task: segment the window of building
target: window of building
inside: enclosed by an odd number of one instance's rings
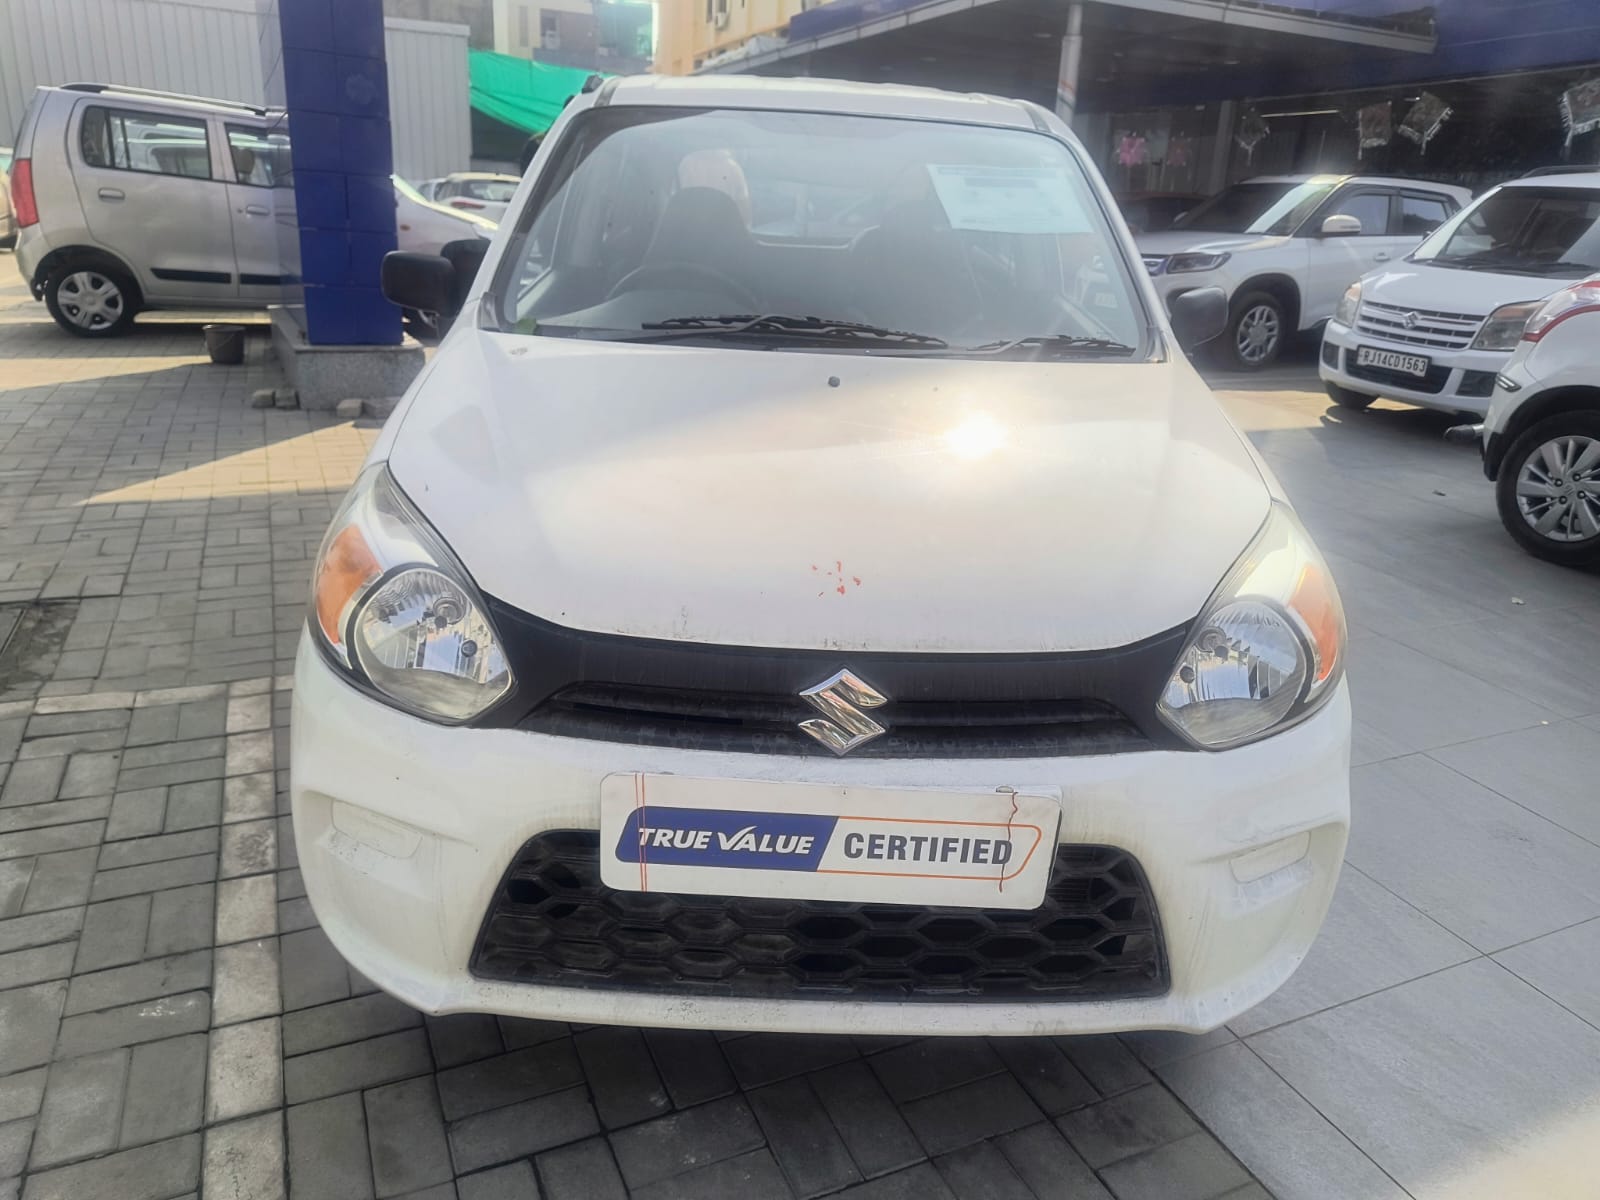
[[[529,10],[526,6],[518,9],[518,46],[527,47],[531,44]]]
[[[1388,233],[1390,197],[1387,193],[1365,192],[1340,198],[1325,212],[1324,216],[1339,214],[1353,216],[1361,222],[1363,236],[1382,236]]]
[[[1421,237],[1431,233],[1448,219],[1450,212],[1444,200],[1404,194],[1401,198],[1401,220],[1400,235]]]
[[[207,179],[212,178],[206,122],[161,114],[91,107],[85,113],[80,134],[81,149],[85,163],[97,167]]]
[[[544,48],[553,50],[560,48],[560,31],[557,13],[546,11],[541,11],[540,18],[540,34],[541,44]]]

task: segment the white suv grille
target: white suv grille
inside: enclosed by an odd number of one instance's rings
[[[1471,344],[1484,320],[1485,316],[1395,306],[1362,300],[1356,323],[1356,332],[1391,342],[1443,350],[1463,350]]]

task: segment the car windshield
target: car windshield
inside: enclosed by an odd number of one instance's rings
[[[509,202],[513,196],[518,185],[516,180],[474,179],[465,181],[462,186],[462,193],[471,198],[490,202],[501,203]]]
[[[616,340],[700,341],[754,348],[827,348],[844,352],[1133,356],[1147,344],[1147,318],[1085,170],[1065,143],[1031,131],[823,113],[618,107],[592,110],[574,121],[522,216],[496,287],[500,322],[507,331]]]
[[[1247,182],[1234,185],[1192,209],[1173,226],[1177,229],[1212,232],[1247,233],[1281,236],[1293,233],[1337,186],[1336,181],[1307,181],[1298,184],[1291,182]]]
[[[1559,277],[1577,277],[1600,269],[1600,191],[1574,189],[1509,187],[1492,192],[1421,246],[1413,258],[1445,267]]]

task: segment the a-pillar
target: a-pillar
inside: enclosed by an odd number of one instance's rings
[[[392,154],[382,0],[272,0],[264,17],[270,23],[276,13],[280,60],[275,69],[267,63],[269,100],[287,110],[293,169],[293,221],[298,227],[298,277],[303,285],[305,338],[312,345],[396,345],[402,342],[401,313],[383,298],[379,289],[381,261],[396,245],[396,204],[391,180]],[[270,38],[263,37],[264,60]]]

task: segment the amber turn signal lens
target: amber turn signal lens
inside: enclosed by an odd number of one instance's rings
[[[1290,608],[1301,618],[1311,639],[1316,658],[1312,681],[1313,690],[1327,682],[1337,669],[1342,651],[1343,632],[1341,614],[1330,580],[1325,571],[1312,564],[1306,564],[1302,569],[1289,602]]]
[[[361,590],[382,575],[379,563],[359,529],[353,525],[342,529],[330,542],[318,568],[315,586],[315,607],[321,631],[330,646],[341,647],[343,642],[342,619],[348,611],[348,607]]]

